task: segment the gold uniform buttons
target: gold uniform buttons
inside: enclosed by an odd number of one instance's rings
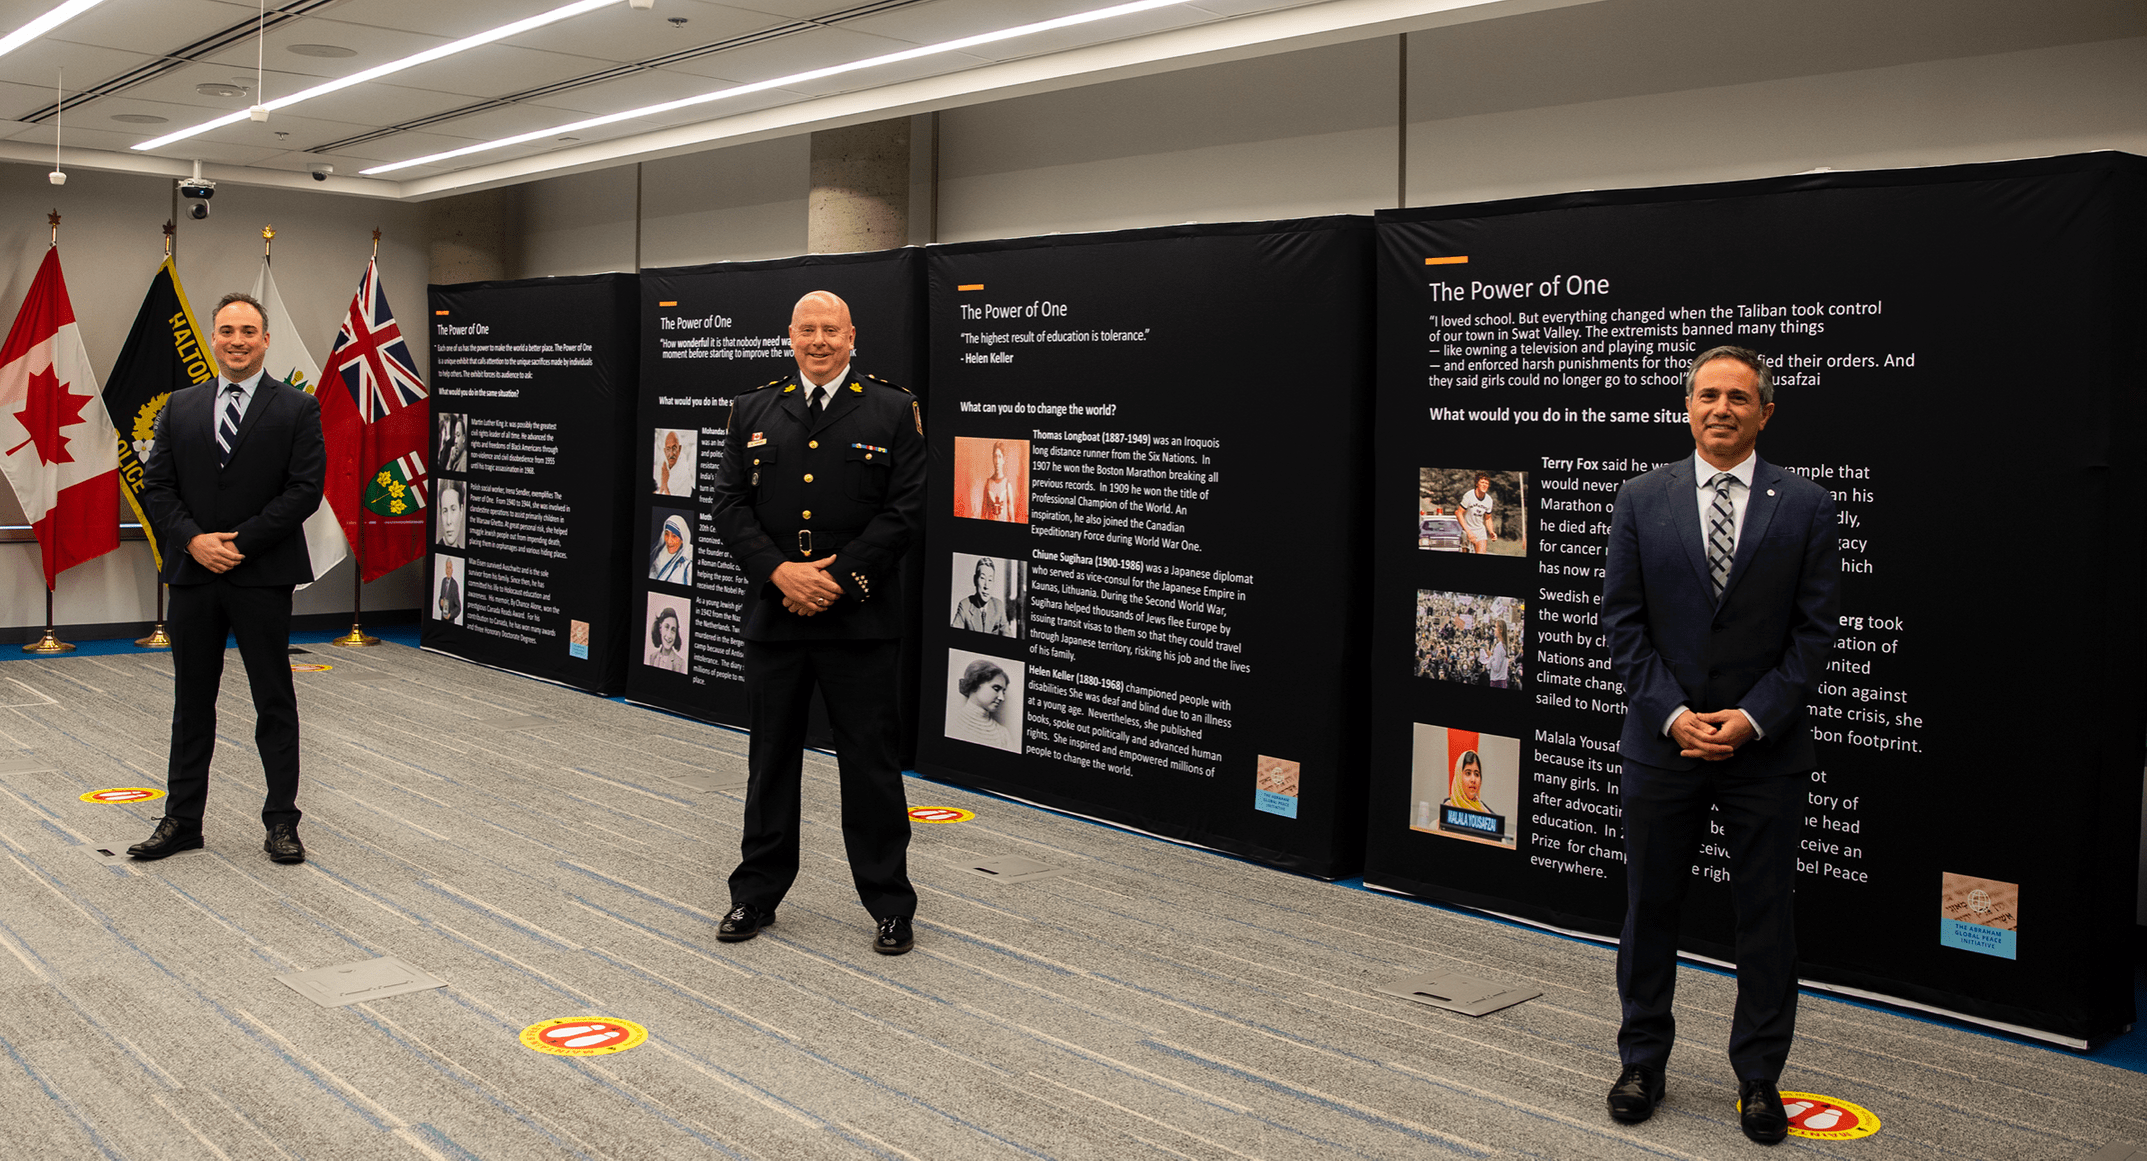
[[[873,459],[873,453],[868,452],[865,456],[865,460],[869,461]]]
[[[802,514],[802,518],[807,520],[811,519],[812,515],[811,510],[804,510]]]
[[[806,473],[803,477],[804,482],[809,483],[813,482],[814,476],[810,473]]]
[[[808,445],[810,449],[817,449],[818,445],[817,440],[811,440]]]

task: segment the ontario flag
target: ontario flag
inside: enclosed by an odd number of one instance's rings
[[[55,247],[49,248],[0,352],[0,464],[41,544],[46,585],[52,590],[59,572],[118,548],[118,436],[108,416],[77,327]]]
[[[325,493],[359,562],[361,580],[369,582],[423,555],[428,484],[424,463],[430,425],[428,394],[380,285],[376,258],[370,260],[334,344],[318,389],[328,462]]]

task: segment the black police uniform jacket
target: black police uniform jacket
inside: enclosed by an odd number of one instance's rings
[[[736,396],[711,506],[714,526],[749,581],[743,638],[758,641],[900,638],[903,619],[898,567],[904,552],[921,533],[927,459],[918,404],[906,390],[850,369],[817,422],[808,420],[806,387],[796,374]],[[826,611],[806,618],[782,608],[782,593],[770,579],[780,563],[812,561],[835,556],[827,572],[845,594]]]

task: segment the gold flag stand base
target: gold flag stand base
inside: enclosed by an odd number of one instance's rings
[[[22,652],[37,654],[58,654],[76,651],[76,646],[58,639],[52,627],[48,626],[39,641],[22,646]]]
[[[162,621],[157,621],[150,634],[133,642],[139,647],[167,649],[172,647],[171,640]]]
[[[355,647],[363,647],[376,646],[382,642],[379,638],[366,634],[359,623],[354,621],[349,634],[331,640],[329,644],[334,646]]]

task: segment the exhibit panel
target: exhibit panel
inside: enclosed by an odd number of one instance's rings
[[[711,504],[734,397],[797,372],[787,332],[794,304],[811,291],[828,290],[847,302],[857,334],[851,373],[873,375],[924,398],[922,250],[904,249],[643,271],[641,276],[639,330],[641,376],[632,457],[634,543],[626,571],[639,638],[626,671],[628,699],[730,726],[748,725],[742,638],[747,580],[717,535]],[[905,601],[912,609],[906,645],[914,658],[917,550],[914,546],[905,567]],[[914,754],[915,689],[904,694],[905,755]],[[818,747],[832,744],[816,695],[809,741]]]
[[[629,439],[637,356],[632,337],[635,277],[626,273],[437,286],[430,287],[433,380],[431,449],[434,502],[430,509],[423,647],[608,696],[622,689],[637,626],[627,614],[628,579],[618,565],[629,545]]]
[[[929,308],[934,398],[925,425],[934,458],[928,517],[918,771],[1321,876],[1353,875],[1360,861],[1363,752],[1364,467],[1369,459],[1370,220],[1334,217],[969,243],[931,248]]]
[[[1775,410],[1757,439],[1759,459],[1830,493],[1840,571],[1837,633],[1807,694],[1786,698],[1783,739],[1807,727],[1817,749],[1800,810],[1796,886],[1800,973],[1811,984],[1925,1006],[2059,1042],[2086,1046],[2133,1024],[2131,964],[2143,756],[2141,363],[2118,343],[2139,325],[2147,162],[2107,153],[1999,164],[1797,177],[1388,212],[1378,216],[1379,323],[1367,883],[1596,936],[1617,935],[1627,889],[1620,795],[1626,700],[1604,641],[1605,561],[1614,511],[1628,480],[1695,456],[1682,379],[1692,357],[1719,344],[1754,348],[1775,368]],[[1711,821],[1691,871],[1681,947],[1718,961],[1733,958],[1730,870],[1721,826]],[[1737,567],[1794,533],[1767,523],[1775,493],[1755,478]],[[1700,562],[1698,493],[1686,476],[1693,560]],[[1650,634],[1670,669],[1692,664]]]

